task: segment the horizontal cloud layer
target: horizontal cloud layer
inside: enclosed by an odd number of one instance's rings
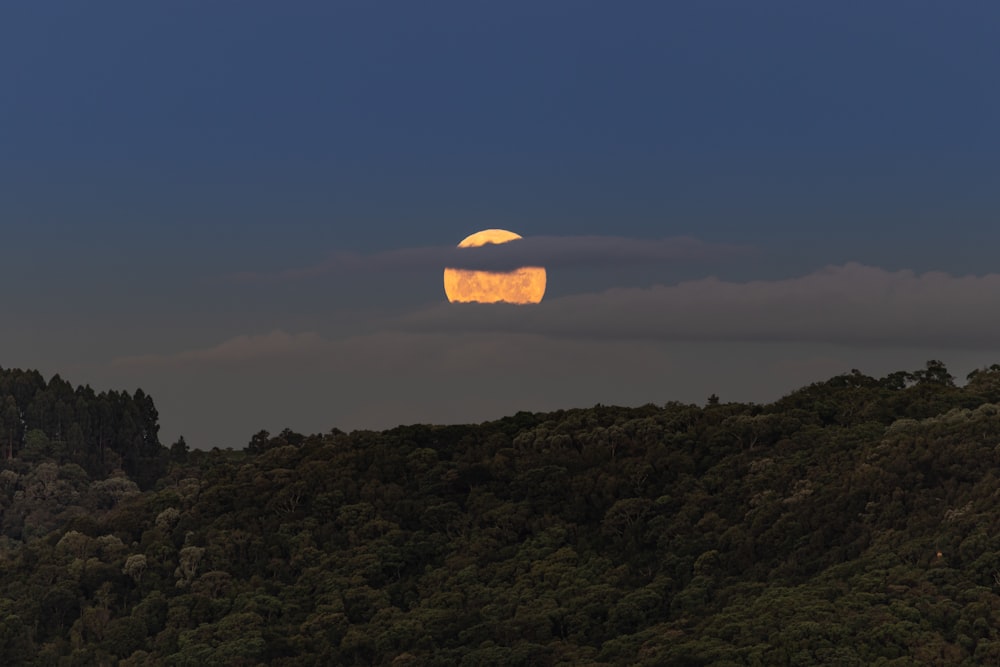
[[[954,348],[1000,349],[1000,275],[955,276],[940,272],[889,271],[855,263],[840,266],[830,266],[804,276],[774,281],[726,282],[713,277],[665,286],[615,289],[546,300],[538,305],[445,304],[383,321],[380,333],[331,341],[314,332],[291,334],[279,331],[264,335],[237,337],[213,347],[161,356],[144,356],[119,359],[116,364],[143,365],[173,363],[239,363],[253,359],[307,359],[317,351],[334,349],[346,355],[374,349],[370,362],[378,366],[398,336],[412,334],[429,342],[436,336],[492,333],[562,339],[782,342],[821,343],[858,346],[924,346]],[[429,354],[434,342],[425,349],[408,349],[405,354]]]
[[[894,370],[918,368],[930,358],[943,359],[957,375],[997,361],[1000,340],[1000,275],[970,276],[886,270],[852,263],[785,280],[734,282],[711,278],[642,289],[621,289],[549,299],[536,306],[448,304],[383,321],[371,333],[335,338],[314,331],[240,336],[198,349],[117,359],[103,376],[84,379],[110,386],[141,386],[156,396],[162,415],[186,415],[183,432],[196,446],[245,444],[245,420],[270,429],[385,428],[399,423],[477,421],[516,412],[608,403],[633,405],[670,400],[701,401],[712,392],[728,400],[771,400],[796,387],[856,368],[877,376]]]
[[[568,267],[588,267],[595,268],[729,257],[753,253],[751,246],[709,243],[690,237],[676,237],[660,239],[642,239],[608,236],[538,236],[513,241],[502,245],[490,244],[476,248],[438,247],[407,248],[369,254],[336,253],[324,262],[308,267],[272,273],[245,272],[233,276],[235,280],[253,281],[293,280],[356,272],[409,271],[441,270],[446,267],[499,271],[511,270],[523,266],[542,266],[548,269]]]
[[[460,305],[448,304],[408,316],[395,323],[400,329],[422,331],[513,331],[572,338],[822,342],[851,345],[931,345],[992,348],[1000,347],[1000,275],[958,277],[939,272],[894,271],[850,263],[842,266],[830,266],[805,276],[775,281],[728,282],[710,278],[651,288],[624,288],[547,300],[537,306]]]

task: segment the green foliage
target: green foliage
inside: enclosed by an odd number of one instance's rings
[[[515,416],[475,426],[404,426],[380,433],[255,434],[244,452],[190,450],[181,439],[169,450],[140,443],[155,432],[155,408],[146,394],[100,394],[21,371],[0,371],[0,444],[9,458],[0,470],[0,572],[0,664],[240,665],[812,665],[997,664],[1000,658],[1000,527],[994,505],[1000,490],[1000,365],[976,372],[960,388],[939,361],[923,369],[875,379],[855,371],[799,390],[770,405],[721,404],[594,408]],[[161,463],[142,483],[128,471],[150,456]]]

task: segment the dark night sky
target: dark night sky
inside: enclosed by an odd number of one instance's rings
[[[166,441],[183,433],[193,446],[242,446],[256,430],[384,427],[407,422],[480,421],[512,412],[607,403],[700,402],[712,391],[732,400],[770,401],[796,386],[856,367],[874,375],[940,358],[957,374],[1000,360],[1000,283],[995,252],[1000,238],[1000,45],[996,2],[327,2],[37,2],[0,6],[0,281],[6,294],[0,328],[0,366],[33,368],[103,388],[140,386],[155,396]],[[548,258],[549,292],[539,307],[461,308],[443,303],[440,258],[465,235],[495,226],[538,241],[531,251]]]

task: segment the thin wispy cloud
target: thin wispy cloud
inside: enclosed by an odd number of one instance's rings
[[[711,243],[687,236],[658,239],[644,239],[610,236],[538,236],[525,238],[500,245],[492,244],[471,248],[458,248],[454,246],[439,246],[397,249],[367,254],[347,252],[332,253],[325,261],[309,266],[274,272],[242,272],[230,276],[234,281],[253,282],[272,282],[303,280],[325,276],[367,272],[408,272],[437,271],[446,267],[501,271],[514,269],[523,266],[542,266],[548,269],[571,268],[608,268],[680,261],[699,261],[749,255],[756,251],[750,245]]]
[[[139,355],[117,358],[112,361],[112,366],[127,367],[159,367],[173,365],[196,365],[200,364],[225,365],[237,365],[249,362],[272,359],[286,361],[291,357],[302,357],[315,352],[328,343],[315,332],[307,332],[291,334],[278,330],[266,334],[237,336],[212,346],[168,353]]]
[[[420,377],[445,373],[459,375],[478,372],[486,368],[501,374],[536,369],[543,363],[552,363],[578,366],[591,355],[592,345],[585,341],[570,341],[533,334],[508,332],[468,336],[460,333],[382,331],[364,335],[341,338],[327,338],[313,331],[293,333],[277,330],[265,334],[237,336],[214,345],[180,351],[124,357],[112,360],[112,366],[125,370],[184,369],[192,370],[248,368],[263,368],[269,364],[281,367],[288,371],[304,368],[309,372],[330,372],[333,376],[365,374],[377,378],[411,376]],[[602,361],[607,365],[615,360],[613,356]]]

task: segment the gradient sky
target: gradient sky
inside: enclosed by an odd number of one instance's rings
[[[877,375],[941,358],[957,376],[1000,360],[1000,45],[996,2],[468,2],[36,2],[0,5],[0,366],[34,368],[98,388],[144,388],[160,407],[163,441],[182,435],[195,447],[242,447],[257,429],[319,431],[492,419],[520,410],[704,400],[713,391],[726,400],[770,401],[803,384],[855,368]],[[440,269],[463,236],[495,226],[524,235],[519,252],[548,266],[549,292],[539,307],[463,307],[444,304]]]

